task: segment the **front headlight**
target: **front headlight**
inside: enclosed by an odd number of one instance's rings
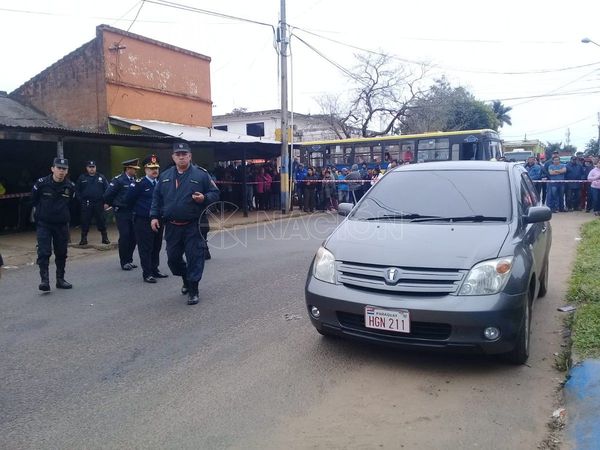
[[[489,295],[498,293],[503,289],[510,275],[512,267],[513,257],[505,257],[492,260],[484,261],[477,264],[469,271],[460,289],[458,295]]]
[[[313,273],[314,277],[322,281],[335,284],[335,259],[332,253],[323,247],[320,247],[317,252],[315,258],[313,266]]]

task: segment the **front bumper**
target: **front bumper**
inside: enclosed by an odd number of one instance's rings
[[[315,328],[325,334],[333,334],[361,340],[402,347],[417,347],[433,349],[454,349],[491,354],[505,353],[513,350],[522,325],[528,296],[526,292],[518,295],[510,295],[503,293],[486,296],[457,296],[453,295],[417,296],[391,294],[353,288],[338,284],[325,283],[310,276],[306,283],[305,296],[309,317]],[[409,334],[369,329],[364,326],[364,314],[366,305],[391,309],[406,309],[410,312],[411,330]],[[500,331],[499,337],[492,341],[485,338],[483,332],[486,327],[497,327]],[[312,306],[316,306],[320,312],[318,320],[311,313]]]

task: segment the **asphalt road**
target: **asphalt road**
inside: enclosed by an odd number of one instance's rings
[[[555,309],[562,304],[579,225],[590,218],[584,214],[561,214],[553,219],[554,235],[549,296],[537,303],[533,320],[532,355],[527,366],[515,367],[491,358],[398,351],[319,336],[309,323],[304,306],[303,289],[308,265],[320,243],[337,222],[337,216],[319,215],[217,233],[211,237],[213,260],[208,261],[200,287],[201,303],[190,307],[179,293],[180,281],[172,276],[153,286],[142,282],[140,269],[130,272],[120,271],[115,250],[67,263],[67,279],[75,285],[74,290],[40,294],[35,266],[7,272],[0,281],[0,448],[367,448],[535,448],[547,435],[546,425],[554,407],[555,391],[563,376],[553,368],[554,353],[561,351],[561,314]]]

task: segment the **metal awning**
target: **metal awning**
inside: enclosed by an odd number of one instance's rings
[[[280,155],[281,147],[281,142],[264,138],[237,134],[211,128],[194,126],[151,120],[132,119],[115,116],[110,116],[110,124],[130,129],[134,126],[139,131],[157,133],[186,141],[194,148],[205,148],[210,147],[215,149],[215,159],[221,161],[230,160],[253,159],[272,158]]]

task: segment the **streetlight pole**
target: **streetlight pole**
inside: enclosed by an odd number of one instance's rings
[[[600,153],[600,112],[597,113],[598,121],[598,141],[599,155]],[[582,44],[583,43],[591,43],[599,47],[600,47],[600,44],[586,37],[585,37],[581,39]]]
[[[282,214],[287,214],[289,210],[289,168],[288,145],[288,101],[287,68],[287,49],[288,45],[286,15],[286,4],[285,0],[281,0],[280,5],[280,40],[279,45],[281,76],[281,134],[282,138],[281,151],[281,171],[280,178],[281,194],[280,198],[281,202],[281,210]]]
[[[582,44],[583,43],[591,43],[595,45],[600,47],[600,44],[586,37],[585,37],[581,39]]]

